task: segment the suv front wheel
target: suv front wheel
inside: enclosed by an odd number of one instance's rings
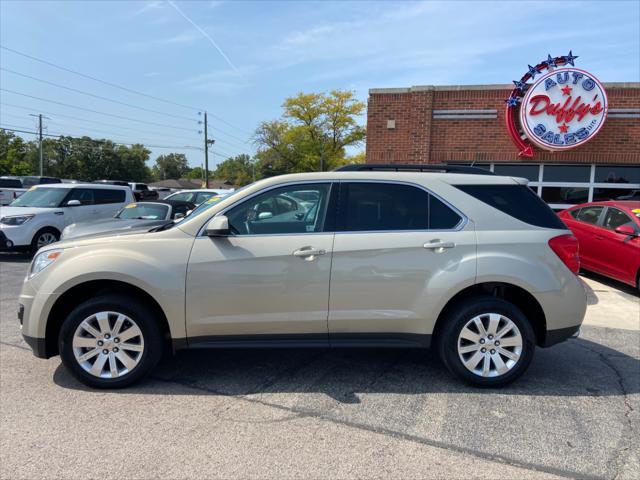
[[[84,302],[71,312],[62,325],[59,336],[59,351],[63,363],[73,376],[84,384],[94,388],[122,388],[130,385],[149,373],[161,358],[163,343],[159,328],[148,308],[144,308],[137,300],[123,295],[107,294]]]
[[[535,334],[528,320],[516,306],[504,300],[493,297],[477,297],[466,299],[444,319],[445,323],[438,335],[438,348],[441,359],[449,370],[455,375],[470,384],[487,387],[498,387],[512,382],[524,373],[532,360],[535,346]]]

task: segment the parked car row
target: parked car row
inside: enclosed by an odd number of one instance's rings
[[[29,250],[35,253],[38,249],[60,239],[106,232],[120,233],[181,219],[203,202],[220,195],[218,190],[204,190],[177,192],[164,200],[157,200],[158,193],[147,189],[147,185],[114,180],[102,180],[88,184],[62,183],[35,185],[23,193],[14,196],[9,206],[3,206],[0,215],[0,250]],[[12,182],[17,180],[7,179]]]

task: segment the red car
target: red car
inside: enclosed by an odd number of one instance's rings
[[[581,267],[628,284],[640,289],[640,201],[604,201],[583,204],[572,207],[559,213],[560,217],[570,229],[579,241],[579,254]]]

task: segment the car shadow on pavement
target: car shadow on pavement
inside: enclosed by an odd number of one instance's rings
[[[435,393],[488,394],[535,396],[617,396],[640,392],[640,361],[621,352],[587,340],[578,338],[548,349],[538,349],[531,366],[522,378],[510,385],[500,389],[477,388],[465,385],[452,377],[438,359],[434,351],[414,350],[342,349],[299,350],[295,349],[261,350],[198,350],[182,351],[162,362],[149,378],[127,389],[114,391],[128,394],[163,395],[216,395],[237,396],[286,393],[322,393],[340,403],[360,403],[359,393],[414,395]],[[54,373],[54,382],[63,388],[89,390],[78,382],[60,365]]]
[[[581,270],[580,276],[588,278],[596,281],[607,286],[616,290],[622,293],[631,295],[636,297],[640,297],[640,291],[632,286],[626,284],[611,278],[589,271]]]
[[[0,262],[15,263],[27,263],[32,260],[32,256],[30,253],[16,252],[0,252]]]

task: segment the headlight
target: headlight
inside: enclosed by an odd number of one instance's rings
[[[32,263],[30,269],[29,278],[33,277],[39,273],[52,263],[62,254],[63,250],[61,249],[56,249],[52,250],[48,250],[37,254]]]
[[[21,225],[25,223],[35,216],[34,214],[29,214],[27,215],[23,215],[5,216],[0,219],[0,223],[7,225],[16,226]]]

